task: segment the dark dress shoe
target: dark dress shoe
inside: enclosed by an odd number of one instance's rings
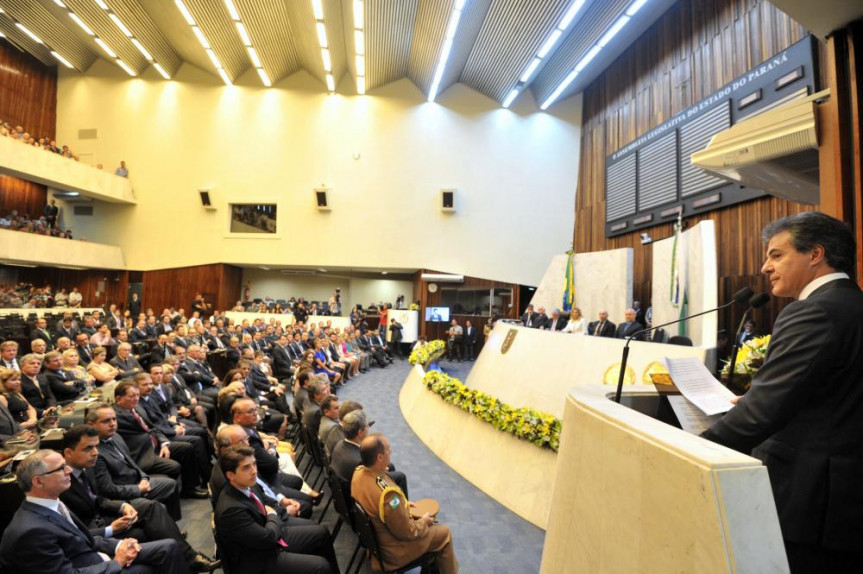
[[[207,490],[197,487],[189,491],[181,493],[182,498],[201,499],[205,499],[209,498],[209,494]]]
[[[318,495],[312,498],[312,503],[315,507],[320,505],[323,500],[324,496],[324,492],[322,491],[317,494]]]
[[[221,566],[221,560],[213,559],[201,554],[197,554],[192,562],[188,565],[191,572],[199,573],[202,572],[211,572]]]

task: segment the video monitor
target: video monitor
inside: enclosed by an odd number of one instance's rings
[[[425,320],[428,322],[449,322],[450,318],[450,311],[449,307],[427,307],[425,311]]]

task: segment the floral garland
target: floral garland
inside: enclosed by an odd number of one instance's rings
[[[771,336],[767,335],[748,340],[739,348],[734,367],[735,376],[739,374],[753,376],[760,368],[764,362]],[[730,360],[725,363],[721,374],[728,375],[730,370]]]
[[[468,388],[459,380],[440,371],[428,371],[424,377],[423,382],[427,388],[440,396],[445,401],[458,407],[491,424],[496,428],[541,447],[557,452],[559,448],[561,427],[561,420],[547,413],[526,407],[516,408],[509,405],[488,394]]]
[[[411,365],[421,365],[425,368],[431,361],[436,359],[443,355],[446,345],[444,341],[437,339],[425,345],[416,347],[410,354],[408,360]]]

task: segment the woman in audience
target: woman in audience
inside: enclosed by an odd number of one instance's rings
[[[93,351],[93,359],[87,367],[87,371],[94,377],[97,382],[97,387],[114,381],[119,372],[116,368],[107,362],[107,353],[105,347],[96,347]]]
[[[574,307],[571,312],[569,321],[562,331],[565,333],[572,333],[585,334],[587,329],[587,323],[579,308]]]
[[[65,289],[61,289],[59,293],[56,294],[55,299],[55,307],[68,307],[68,296]]]
[[[21,372],[3,368],[0,372],[0,401],[6,406],[10,413],[23,429],[31,429],[37,426],[38,422],[36,409],[25,399],[21,393]]]
[[[341,374],[329,368],[329,360],[323,349],[322,340],[316,337],[314,347],[314,370],[315,374],[326,374],[327,376],[333,384],[338,384],[341,379]]]
[[[347,335],[347,340],[345,341],[347,348],[351,353],[360,358],[360,371],[365,372],[370,368],[371,354],[362,350],[359,344],[359,335],[356,331]]]
[[[351,377],[359,375],[360,370],[360,359],[359,355],[352,353],[347,346],[343,335],[334,335],[336,352],[340,355],[337,357],[348,366]]]
[[[89,386],[94,385],[96,381],[95,377],[87,372],[87,370],[79,364],[79,352],[74,347],[67,350],[62,353],[62,370],[71,380],[85,380]]]

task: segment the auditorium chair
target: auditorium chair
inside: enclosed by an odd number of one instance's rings
[[[687,337],[683,336],[673,336],[668,339],[668,344],[682,346],[687,346],[692,347],[693,343],[691,339]]]
[[[332,539],[334,542],[342,525],[345,522],[351,531],[357,532],[354,522],[354,502],[351,496],[349,483],[342,480],[331,467],[329,467],[327,477],[331,492],[331,496],[334,507],[339,514],[339,518],[332,532]],[[359,553],[362,544],[358,539],[345,572],[350,572],[352,566]]]
[[[397,574],[402,574],[420,566],[424,572],[429,570],[434,559],[434,554],[429,552],[421,556],[412,562],[397,569],[387,571],[383,566],[381,558],[381,551],[374,525],[368,515],[359,503],[354,502],[354,510],[355,522],[360,542],[368,553],[373,571]],[[360,560],[354,573],[358,573],[362,565]],[[377,570],[376,565],[382,568]]]

